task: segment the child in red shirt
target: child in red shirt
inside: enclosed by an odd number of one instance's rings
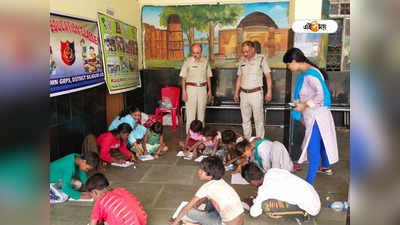
[[[97,173],[89,178],[86,183],[86,191],[90,192],[91,197],[95,200],[95,202],[90,219],[89,225],[96,225],[104,220],[109,225],[146,225],[147,221],[147,215],[142,206],[135,196],[123,188],[119,188],[113,189],[109,187],[109,182],[103,174]]]
[[[132,129],[129,124],[123,123],[118,126],[118,128],[106,133],[101,134],[97,139],[97,143],[100,149],[100,159],[108,163],[114,162],[119,163],[123,163],[127,160],[123,159],[124,158],[113,157],[112,150],[117,149],[124,155],[130,160],[135,161],[135,156],[127,148],[126,141]]]

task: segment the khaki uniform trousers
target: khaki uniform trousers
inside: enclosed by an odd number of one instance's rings
[[[250,138],[252,133],[251,117],[253,113],[256,132],[256,137],[264,138],[265,131],[264,126],[264,120],[263,95],[263,91],[259,91],[251,93],[247,93],[240,91],[240,105],[242,120],[243,134],[246,139]]]
[[[194,86],[191,86],[187,85],[186,88],[188,99],[185,105],[186,105],[186,133],[188,133],[190,127],[190,123],[194,120],[196,119],[196,112],[197,114],[197,119],[201,121],[202,121],[204,127],[205,113],[207,101],[207,86],[198,87]]]

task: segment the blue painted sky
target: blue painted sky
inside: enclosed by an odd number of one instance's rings
[[[289,6],[289,2],[269,2],[265,3],[255,3],[243,4],[244,8],[244,14],[239,18],[238,24],[244,17],[253,12],[258,11],[266,14],[272,18],[279,28],[288,28],[288,22],[287,9]],[[142,18],[143,22],[153,25],[160,28],[159,20],[159,16],[162,10],[163,6],[144,6],[142,10]],[[195,37],[199,38],[207,34],[202,34],[196,31]],[[228,29],[233,28],[237,26],[237,24],[234,26],[226,26],[221,29]]]

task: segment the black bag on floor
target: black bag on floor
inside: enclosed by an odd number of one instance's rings
[[[290,151],[289,153],[292,160],[292,161],[296,162],[300,157],[302,152],[301,145],[302,145],[305,134],[305,126],[298,120],[292,120],[291,134],[290,147]]]

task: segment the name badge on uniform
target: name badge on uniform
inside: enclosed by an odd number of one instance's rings
[[[198,68],[198,66],[192,66],[192,68]]]

